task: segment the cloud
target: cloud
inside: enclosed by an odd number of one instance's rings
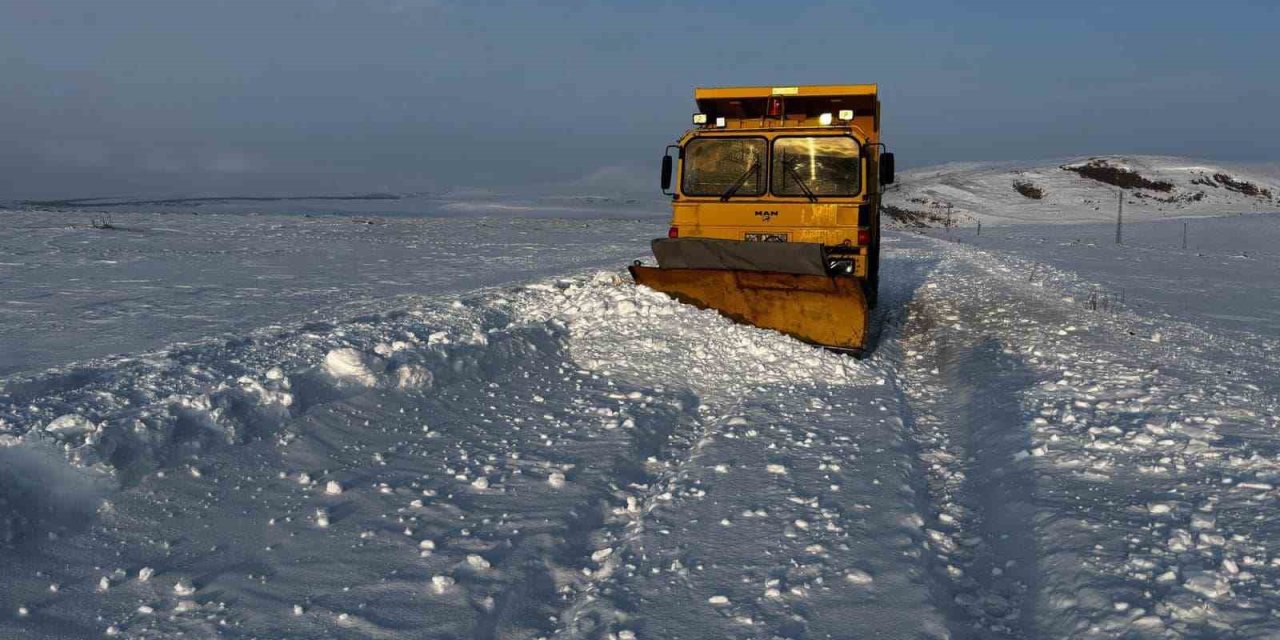
[[[41,160],[49,166],[81,168],[95,168],[107,166],[111,163],[112,155],[110,147],[101,141],[91,140],[53,139],[40,142],[36,153]]]

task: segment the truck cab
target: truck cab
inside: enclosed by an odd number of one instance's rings
[[[827,85],[790,87],[696,88],[697,113],[693,115],[694,126],[667,150],[671,161],[664,159],[663,188],[671,197],[673,210],[669,238],[708,238],[754,242],[816,243],[824,247],[830,269],[864,279],[871,297],[878,274],[879,214],[882,187],[893,181],[893,156],[880,145],[880,107],[877,85]]]

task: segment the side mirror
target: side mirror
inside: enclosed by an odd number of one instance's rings
[[[885,152],[880,155],[880,181],[882,185],[886,185],[893,184],[895,180],[895,158],[893,153],[889,152]]]
[[[673,158],[669,155],[664,155],[662,159],[661,172],[661,188],[664,193],[670,190],[673,172]]]

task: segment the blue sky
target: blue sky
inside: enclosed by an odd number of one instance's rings
[[[694,85],[878,82],[882,89],[887,140],[905,167],[964,160],[1029,159],[1100,153],[1164,153],[1245,162],[1280,161],[1280,45],[1276,45],[1280,3],[1268,2],[848,2],[517,2],[434,0],[10,0],[0,3],[0,128],[0,198],[113,194],[301,193],[477,187],[509,191],[555,184],[566,190],[648,189],[663,146],[687,127]]]

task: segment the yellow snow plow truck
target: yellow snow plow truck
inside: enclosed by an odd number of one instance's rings
[[[869,310],[876,302],[879,270],[881,193],[894,180],[894,158],[880,141],[880,106],[876,85],[827,85],[823,86],[705,88],[694,90],[698,109],[691,128],[663,156],[661,179],[663,192],[672,197],[673,215],[667,238],[654,239],[652,246],[658,267],[635,265],[629,269],[636,282],[698,307],[714,309],[736,321],[778,331],[821,346],[860,354],[865,347]]]

